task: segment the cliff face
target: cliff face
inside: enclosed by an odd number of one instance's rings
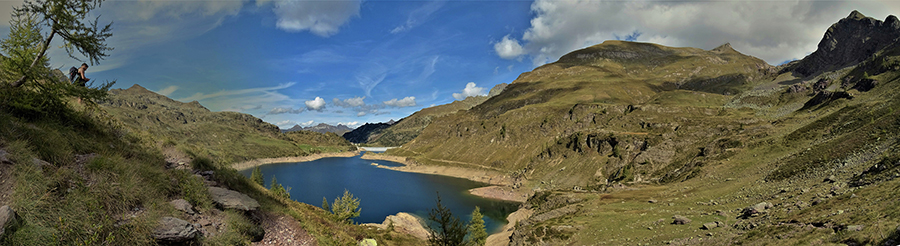
[[[849,66],[855,65],[871,56],[876,52],[895,42],[900,36],[900,20],[891,14],[883,21],[868,17],[854,10],[849,16],[840,20],[829,28],[820,42],[817,50],[805,58],[793,70],[804,76],[810,76],[822,71],[834,70]]]

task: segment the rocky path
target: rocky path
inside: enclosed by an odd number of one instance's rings
[[[316,246],[318,245],[313,237],[306,232],[295,219],[285,215],[272,215],[274,214],[264,212],[261,219],[263,228],[266,233],[262,240],[258,242],[255,242],[251,245],[267,245],[290,246]]]

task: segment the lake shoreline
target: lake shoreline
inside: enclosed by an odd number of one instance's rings
[[[382,160],[400,163],[404,165],[397,167],[379,166],[379,167],[396,171],[405,172],[438,175],[467,179],[473,181],[487,184],[490,186],[476,188],[468,190],[469,194],[485,198],[491,199],[524,203],[531,194],[518,189],[511,188],[515,181],[511,177],[497,171],[458,167],[439,166],[427,165],[421,165],[404,157],[393,156],[381,154],[373,154],[366,152],[360,158],[370,160]]]
[[[278,158],[266,158],[258,159],[237,163],[231,164],[230,166],[235,169],[239,171],[245,170],[259,166],[276,163],[308,162],[324,158],[335,157],[353,157],[358,155],[361,153],[358,151],[347,151],[343,152],[319,153],[305,156],[280,157]]]

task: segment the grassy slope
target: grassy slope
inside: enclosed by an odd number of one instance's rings
[[[211,158],[216,162],[231,163],[261,158],[307,155],[311,153],[356,150],[349,142],[334,134],[322,134],[302,132],[281,133],[277,127],[249,115],[233,112],[211,112],[196,102],[180,103],[135,85],[125,90],[112,90],[109,100],[100,104],[112,117],[123,123],[122,127],[147,141],[180,146],[184,151]]]
[[[210,113],[198,105],[183,105],[179,108],[172,109],[176,102],[143,100],[152,105],[165,105],[170,109],[148,114],[108,106],[87,110],[72,101],[57,114],[38,117],[22,117],[12,111],[0,110],[0,146],[12,163],[0,163],[2,170],[13,174],[14,183],[4,182],[2,192],[12,197],[4,200],[26,220],[25,226],[0,241],[1,245],[154,245],[150,234],[158,218],[165,216],[185,217],[167,202],[174,199],[183,198],[189,201],[203,214],[211,213],[212,206],[203,181],[188,171],[167,168],[160,147],[172,146],[195,153],[192,165],[195,170],[213,170],[217,181],[252,197],[260,202],[262,211],[274,214],[284,214],[297,219],[302,227],[318,240],[319,245],[354,245],[357,237],[375,238],[384,245],[416,245],[421,243],[407,235],[378,231],[335,221],[329,214],[314,206],[275,198],[264,188],[250,182],[234,170],[226,167],[225,161],[343,149],[347,142],[333,135],[301,133],[282,136],[269,134],[266,125],[242,115]],[[215,237],[200,240],[203,245],[244,245],[258,227],[252,219],[232,211],[225,211],[226,230]],[[178,126],[167,122],[165,113],[180,112],[194,106],[193,119],[197,119],[198,126]],[[218,142],[195,136],[225,131],[241,131],[243,138],[221,134]],[[21,91],[10,88],[1,88],[4,95],[20,95]],[[120,92],[110,100],[128,105],[128,98],[122,100]],[[270,155],[254,148],[276,148]],[[211,161],[206,154],[223,153]],[[330,147],[313,146],[322,143],[331,143]],[[113,114],[127,115],[121,121]],[[143,121],[152,117],[157,122]],[[218,119],[220,124],[210,123]]]
[[[725,110],[718,107],[729,97],[716,93],[679,89],[719,80],[728,85],[711,91],[726,94],[749,86],[746,78],[762,76],[757,69],[768,67],[761,60],[740,54],[728,48],[717,51],[707,51],[691,48],[672,48],[652,44],[609,41],[598,45],[566,55],[559,62],[546,65],[522,75],[502,93],[467,111],[436,119],[419,137],[393,153],[418,157],[420,161],[451,160],[505,170],[514,175],[569,187],[601,184],[629,166],[642,163],[633,161],[648,147],[651,152],[638,160],[650,158],[650,165],[640,167],[640,172],[653,173],[668,167],[662,163],[686,164],[690,156],[725,132],[737,132],[742,118],[752,116],[752,112],[741,110]]]
[[[520,178],[525,190],[543,190],[525,205],[536,210],[536,216],[518,225],[512,242],[522,244],[663,244],[780,244],[879,243],[900,239],[896,228],[900,224],[898,178],[900,174],[900,118],[899,73],[900,49],[890,48],[853,69],[828,72],[814,78],[794,78],[789,71],[779,74],[759,60],[724,49],[717,52],[613,41],[568,54],[558,61],[522,75],[501,94],[468,111],[439,118],[410,143],[392,154],[417,158],[420,163],[498,169]],[[837,99],[803,109],[804,104],[813,97],[814,92],[790,93],[787,88],[796,83],[807,88],[822,78],[832,81],[828,90],[853,93],[854,99]],[[741,209],[766,200],[776,207],[760,217],[738,219]],[[865,72],[881,83],[874,89],[865,93],[850,89]],[[687,226],[669,225],[677,213],[695,220]],[[722,221],[729,226],[706,231],[699,228],[704,222]],[[848,225],[863,225],[863,231],[847,231]],[[598,190],[605,193],[576,192],[572,189]],[[847,85],[840,85],[845,76],[853,77]],[[833,174],[837,182],[822,182]]]
[[[488,98],[484,96],[474,96],[448,104],[431,107],[420,110],[394,124],[389,127],[371,135],[367,144],[371,146],[400,146],[408,142],[418,136],[424,128],[436,118],[463,110],[467,110],[485,101]]]

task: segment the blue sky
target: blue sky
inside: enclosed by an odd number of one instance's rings
[[[213,111],[236,111],[250,114],[283,128],[324,123],[358,126],[366,122],[381,122],[404,117],[425,107],[444,104],[472,95],[484,95],[496,84],[512,82],[519,74],[556,59],[565,53],[611,39],[626,39],[675,46],[710,49],[729,41],[737,51],[762,58],[771,64],[801,58],[814,50],[828,26],[857,9],[866,15],[881,19],[900,10],[896,1],[758,1],[692,2],[553,0],[523,1],[270,1],[225,0],[211,1],[160,1],[130,0],[105,2],[97,12],[102,23],[113,21],[113,37],[108,40],[115,49],[107,59],[88,70],[88,77],[98,80],[118,80],[116,88],[127,88],[135,84],[184,102],[196,100]],[[53,49],[49,54],[54,67],[66,68],[81,63],[67,57],[61,49]],[[4,1],[0,21],[7,22],[11,7],[21,5],[19,1]]]

